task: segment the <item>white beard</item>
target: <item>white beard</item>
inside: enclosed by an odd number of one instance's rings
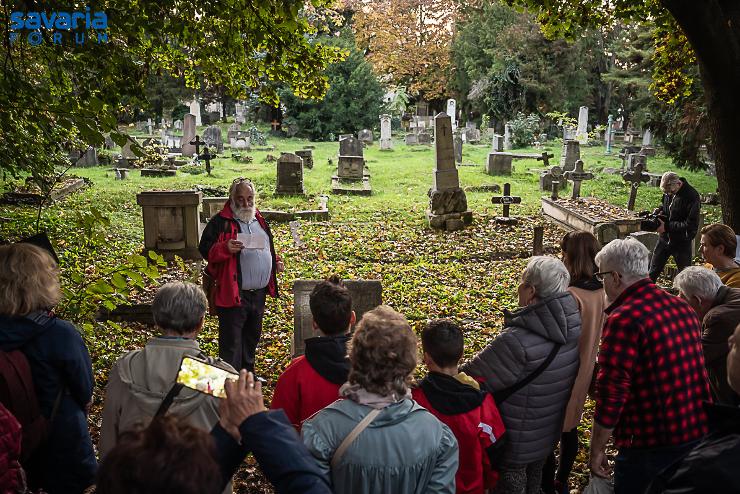
[[[255,206],[244,208],[240,208],[235,205],[232,200],[231,206],[233,217],[243,222],[248,223],[255,219],[256,210]]]

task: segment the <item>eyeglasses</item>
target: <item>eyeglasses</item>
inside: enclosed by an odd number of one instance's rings
[[[598,281],[603,282],[604,282],[606,275],[617,271],[612,270],[610,271],[598,272],[594,274],[594,275]],[[620,278],[622,274],[617,273]]]
[[[232,181],[232,185],[243,183],[247,183],[251,184],[252,182],[247,178],[243,177],[240,177],[236,178]]]

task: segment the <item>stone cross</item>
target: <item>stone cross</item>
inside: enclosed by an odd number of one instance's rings
[[[274,119],[271,123],[271,126],[273,131],[277,131],[280,124],[277,120]]]
[[[491,199],[493,204],[503,204],[503,217],[509,218],[510,214],[510,204],[521,204],[521,196],[511,196],[511,187],[509,183],[505,183],[503,189],[503,196],[495,196]]]
[[[211,176],[211,165],[210,160],[216,157],[216,154],[211,154],[207,145],[204,146],[204,150],[203,154],[198,154],[198,159],[202,159],[205,161],[207,174]],[[193,144],[196,145],[196,150],[199,145],[197,142]],[[196,142],[198,137],[196,134]]]
[[[564,176],[568,180],[573,182],[573,186],[572,199],[574,200],[580,197],[580,190],[581,182],[587,180],[593,179],[594,175],[590,172],[585,172],[583,169],[583,161],[579,159],[576,161],[574,170],[565,172]]]
[[[650,175],[643,171],[643,164],[639,161],[631,170],[622,174],[623,179],[627,182],[631,184],[631,188],[627,208],[629,210],[633,212],[637,193],[637,190],[641,183],[650,181]]]
[[[537,161],[543,161],[543,163],[546,168],[550,166],[549,164],[549,160],[550,158],[554,158],[554,154],[548,154],[547,152],[543,152],[541,156],[536,158]]]
[[[205,142],[201,140],[198,134],[196,134],[194,140],[189,142],[190,145],[194,145],[195,147],[195,153],[198,158],[200,158],[200,146],[205,144]]]

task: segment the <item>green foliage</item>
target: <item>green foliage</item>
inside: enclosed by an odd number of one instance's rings
[[[536,136],[540,128],[540,120],[538,116],[533,114],[526,115],[520,112],[516,116],[515,118],[509,121],[511,132],[512,144],[514,148],[526,147],[530,145],[536,140]]]
[[[401,117],[405,113],[410,101],[410,97],[407,92],[405,86],[399,86],[394,89],[394,96],[385,106],[385,110],[394,116]]]
[[[249,131],[249,135],[251,144],[254,145],[265,146],[267,143],[266,135],[262,132],[253,124]]]
[[[141,156],[139,161],[143,168],[158,168],[162,166],[167,155],[168,149],[164,146],[160,146],[155,144],[151,144],[143,147],[143,155]]]
[[[282,91],[281,98],[287,109],[288,123],[298,125],[300,135],[308,136],[313,140],[328,140],[330,134],[355,133],[364,128],[372,128],[377,126],[380,113],[383,91],[370,65],[359,51],[355,49],[353,40],[349,34],[345,34],[343,38],[326,42],[336,42],[345,49],[349,50],[349,56],[341,62],[330,65],[326,71],[330,86],[324,98],[320,101],[301,99],[286,89]]]

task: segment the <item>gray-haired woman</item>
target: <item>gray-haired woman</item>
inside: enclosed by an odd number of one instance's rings
[[[571,277],[563,263],[554,257],[539,256],[531,259],[524,271],[518,288],[519,310],[512,313],[506,312],[503,331],[469,362],[460,367],[462,371],[472,376],[483,378],[488,389],[493,392],[507,430],[508,439],[503,448],[499,465],[500,479],[494,492],[509,494],[539,494],[543,464],[561,435],[565,409],[579,365],[578,343],[581,321],[578,304],[567,289]]]

